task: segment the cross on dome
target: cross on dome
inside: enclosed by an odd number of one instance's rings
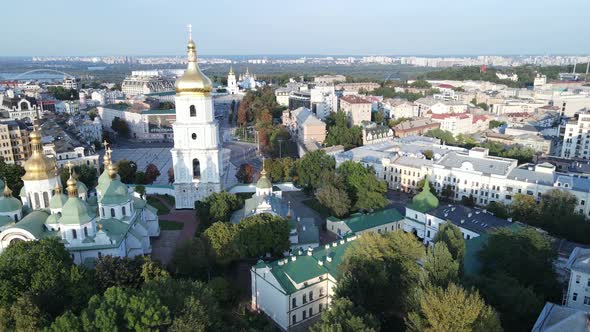
[[[189,40],[192,40],[192,24],[188,24],[187,26],[189,34]]]

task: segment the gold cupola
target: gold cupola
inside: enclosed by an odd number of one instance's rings
[[[188,64],[185,72],[175,83],[176,94],[189,94],[210,95],[212,84],[210,79],[202,73],[197,63],[197,57],[196,46],[192,38],[192,32],[190,24],[189,27],[189,41],[187,47]]]
[[[35,125],[33,130],[29,136],[32,150],[32,156],[24,164],[25,174],[22,179],[24,181],[28,181],[43,180],[56,177],[58,176],[57,168],[55,160],[44,155],[41,140],[42,137],[37,125]]]

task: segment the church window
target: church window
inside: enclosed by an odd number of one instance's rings
[[[36,191],[34,194],[35,203],[35,207],[33,208],[39,208],[40,206],[39,194]]]
[[[197,136],[196,133],[192,133],[192,134],[191,136],[193,140],[196,140]]]
[[[196,117],[196,109],[194,105],[190,105],[190,117]]]
[[[43,195],[44,207],[48,207],[49,205],[49,196],[47,192],[43,192]]]
[[[72,235],[73,239],[77,239],[77,235],[76,230],[72,230]]]
[[[113,208],[112,207],[110,213],[111,211],[111,217],[114,218],[115,216],[115,209]]]
[[[192,163],[193,165],[193,178],[196,179],[200,179],[201,174],[200,169],[200,163],[198,159],[196,158],[194,158]]]
[[[87,227],[84,227],[84,233],[85,237],[88,237],[88,232]]]
[[[126,209],[124,205],[122,208],[122,215],[125,216],[126,216]]]
[[[104,217],[105,215],[104,208],[101,208],[101,216]]]
[[[14,216],[14,220],[17,221],[18,221],[18,214],[15,214]]]

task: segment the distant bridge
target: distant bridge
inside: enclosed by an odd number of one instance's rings
[[[68,73],[62,71],[51,69],[35,69],[17,75],[17,76],[10,78],[0,77],[0,78],[8,80],[18,80],[25,76],[30,74],[33,73],[43,72],[50,73],[55,73],[60,74],[64,76],[64,78],[74,78],[76,77]]]

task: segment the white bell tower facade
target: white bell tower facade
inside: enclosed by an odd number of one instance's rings
[[[176,91],[175,103],[176,109],[176,120],[173,126],[174,146],[171,150],[174,173],[174,184],[176,209],[193,209],[196,201],[201,200],[214,192],[222,191],[222,172],[223,168],[218,124],[215,118],[213,103],[211,95],[211,81],[200,71],[196,59],[196,46],[190,37],[188,45],[188,66],[182,77],[177,80],[175,85]]]
[[[236,94],[240,91],[239,90],[237,83],[235,74],[233,70],[233,67],[230,66],[230,70],[228,74],[227,81],[227,89],[229,94]]]

